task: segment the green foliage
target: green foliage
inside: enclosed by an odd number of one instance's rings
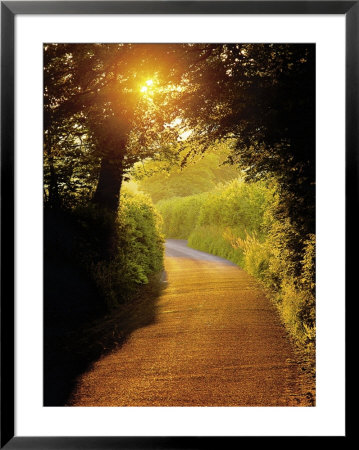
[[[124,341],[137,328],[153,323],[156,317],[156,301],[160,292],[159,272],[163,265],[163,240],[160,230],[161,219],[147,196],[123,192],[118,218],[108,211],[90,203],[72,210],[56,210],[52,208],[45,208],[44,246],[45,250],[44,310],[44,402],[49,406],[59,406],[64,404],[78,376],[87,369],[89,364]]]
[[[164,232],[167,237],[188,239],[188,243],[191,247],[223,257],[237,264],[261,282],[273,298],[288,329],[297,342],[309,352],[314,349],[315,337],[315,236],[311,234],[303,236],[290,219],[281,198],[280,186],[273,180],[248,183],[241,180],[235,180],[226,185],[219,186],[214,190],[204,195],[179,198],[159,202],[157,206],[164,219]]]
[[[207,194],[202,194],[186,197],[177,197],[167,200],[160,201],[156,206],[163,218],[163,231],[166,236],[169,237],[181,239],[187,239],[188,237],[195,228],[197,224],[198,216],[202,205],[205,201],[207,197]]]
[[[260,242],[255,233],[252,235],[246,234],[245,239],[242,239],[238,236],[236,237],[232,235],[230,238],[232,246],[243,253],[243,268],[249,273],[258,279],[265,281],[271,257],[270,249],[267,242]],[[226,235],[229,237],[227,231]]]
[[[233,247],[223,231],[223,228],[217,225],[202,225],[196,227],[189,237],[188,242],[189,246],[227,259],[240,266],[243,266],[244,262],[244,257],[243,252]]]
[[[55,208],[61,202],[72,207],[85,196],[93,196],[98,203],[117,210],[121,178],[137,163],[150,159],[161,160],[169,147],[191,147],[187,160],[194,155],[201,155],[214,144],[227,139],[233,140],[230,157],[231,164],[239,164],[247,179],[254,180],[274,175],[283,189],[283,201],[292,220],[308,234],[314,232],[315,182],[315,46],[311,44],[48,44],[44,44],[44,146],[46,170],[44,196],[47,203]],[[163,186],[171,195],[180,196],[202,192],[211,188],[211,179],[200,175],[191,177],[193,189],[189,192],[186,174],[181,173],[182,182]],[[155,201],[163,198],[159,181],[152,186]],[[155,83],[145,96],[140,87],[150,77]],[[113,173],[108,169],[103,183],[98,165],[114,168]]]
[[[47,220],[46,224],[45,249],[45,257],[48,262],[54,261],[55,264],[73,267],[73,271],[84,271],[97,288],[99,300],[104,308],[110,308],[128,300],[139,285],[148,283],[149,277],[163,269],[163,238],[160,231],[161,219],[148,196],[123,192],[121,199],[121,204],[117,219],[108,211],[100,209],[92,204],[78,207],[71,211],[60,212],[46,211],[46,217],[51,217],[51,221]],[[77,284],[75,279],[72,284]],[[76,298],[76,302],[82,299]]]
[[[116,224],[117,229],[116,233],[115,248],[111,258],[99,261],[93,264],[91,268],[97,284],[106,298],[107,304],[112,307],[120,303],[135,290],[138,285],[147,284],[149,280],[149,276],[160,271],[163,267],[163,238],[160,232],[161,218],[155,210],[150,199],[142,194],[132,194],[126,191],[121,195],[120,207]]]
[[[231,150],[229,144],[217,143],[201,155],[196,155],[196,148],[192,149],[189,147],[173,156],[172,160],[168,161],[148,161],[142,165],[138,165],[134,171],[134,178],[136,179],[140,189],[150,194],[153,201],[156,203],[161,200],[168,199],[174,197],[183,197],[197,194],[213,190],[218,183],[224,183],[238,177],[240,171],[233,165],[225,164]]]
[[[198,224],[201,225],[210,225],[215,224],[222,227],[240,227],[242,234],[245,230],[250,233],[253,231],[262,232],[263,217],[266,204],[266,197],[268,194],[268,189],[264,183],[259,182],[250,184],[238,179],[224,186],[220,186],[212,192],[201,209]]]
[[[274,175],[282,188],[282,200],[292,221],[307,234],[314,232],[315,216],[315,47],[311,45],[295,44],[225,44],[221,47],[214,44],[201,45],[202,57],[196,66],[198,71],[189,71],[189,83],[195,83],[201,75],[191,111],[187,112],[186,122],[199,129],[207,139],[219,139],[230,136],[236,138],[236,144],[231,156],[232,163],[238,163],[245,172],[246,180],[256,181]]]
[[[95,154],[94,147],[89,140],[88,137],[84,137],[80,140],[76,134],[67,133],[66,138],[60,139],[58,143],[53,142],[51,152],[48,144],[44,153],[44,203],[53,205],[56,199],[58,203],[56,206],[63,205],[69,207],[84,205],[90,200],[94,192],[99,172],[100,160]],[[44,142],[48,142],[48,136],[45,134]]]
[[[119,233],[121,257],[125,260],[130,259],[139,269],[139,275],[135,282],[147,282],[147,275],[159,271],[163,268],[163,238],[159,231],[162,221],[161,217],[154,208],[152,203],[148,196],[139,194],[133,195],[126,192],[122,194],[119,215]]]

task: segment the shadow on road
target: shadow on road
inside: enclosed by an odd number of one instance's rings
[[[77,378],[89,368],[91,364],[104,355],[122,346],[126,340],[136,329],[150,325],[156,321],[157,311],[157,301],[162,290],[165,286],[158,277],[142,288],[131,300],[120,306],[109,314],[95,306],[102,303],[96,297],[96,290],[84,273],[80,272],[78,267],[67,264],[63,265],[48,260],[45,266],[44,307],[44,406],[65,406],[68,399],[76,384]]]

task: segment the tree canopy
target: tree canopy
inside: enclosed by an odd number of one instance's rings
[[[117,210],[121,183],[136,162],[154,159],[173,158],[173,151],[189,149],[181,161],[184,166],[191,154],[204,152],[214,142],[229,139],[236,141],[228,161],[244,169],[247,179],[256,179],[275,175],[283,189],[283,200],[294,220],[308,231],[314,230],[315,179],[315,46],[298,44],[44,44],[44,131],[46,199],[48,205],[67,204],[90,200],[110,210]]]

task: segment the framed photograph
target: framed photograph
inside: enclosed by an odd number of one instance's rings
[[[352,271],[345,242],[355,242],[353,222],[346,220],[348,203],[356,205],[358,188],[359,2],[335,1],[88,1],[1,1],[1,448],[202,448],[212,445],[228,445],[243,437],[347,437],[345,388],[345,294]]]

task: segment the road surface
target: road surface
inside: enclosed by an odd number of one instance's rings
[[[303,387],[302,372],[287,334],[279,320],[278,314],[254,279],[235,265],[224,259],[188,248],[184,240],[166,240],[165,275],[166,286],[159,299],[157,321],[149,326],[136,330],[123,347],[97,361],[87,373],[82,376],[69,404],[73,406],[309,406]]]

